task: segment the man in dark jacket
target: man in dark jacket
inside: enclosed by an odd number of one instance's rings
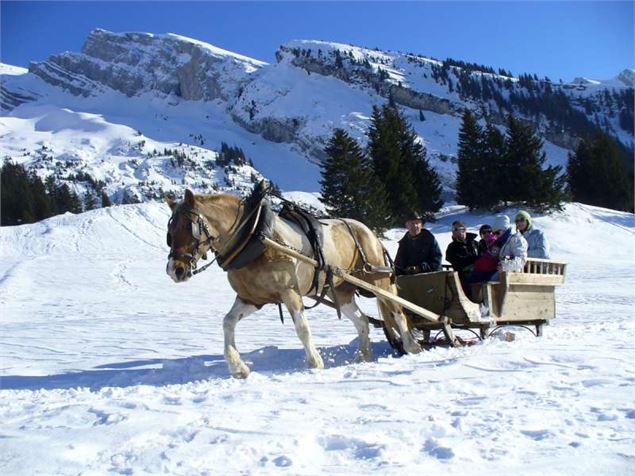
[[[422,217],[416,212],[412,212],[407,215],[405,224],[408,231],[399,242],[399,246],[395,260],[395,266],[398,274],[413,274],[437,271],[441,270],[442,253],[434,236],[429,230],[423,228],[423,224]]]
[[[477,242],[475,240],[477,234],[471,233],[467,233],[464,223],[460,221],[454,221],[452,224],[452,241],[448,246],[446,250],[446,259],[458,273],[462,286],[467,297],[471,298],[471,290],[467,282],[467,278],[473,270],[473,265],[479,255]]]

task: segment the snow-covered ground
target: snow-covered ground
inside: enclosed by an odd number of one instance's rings
[[[79,215],[58,216],[36,224],[0,229],[0,473],[5,475],[62,474],[367,474],[424,474],[632,475],[635,458],[635,221],[634,215],[570,203],[564,212],[536,219],[551,240],[553,257],[569,261],[567,283],[557,291],[557,317],[541,339],[515,329],[515,342],[491,339],[479,345],[456,349],[440,348],[400,358],[393,356],[380,331],[373,330],[375,361],[364,364],[351,364],[356,347],[354,327],[325,306],[307,311],[314,336],[327,368],[319,371],[305,370],[304,352],[288,318],[282,326],[274,306],[268,306],[239,324],[236,343],[254,371],[245,382],[229,378],[222,354],[222,318],[234,299],[221,269],[214,267],[185,284],[176,285],[165,275],[167,206],[151,203],[101,209]],[[463,213],[458,207],[431,226],[444,250],[449,241],[449,224],[459,217],[473,230],[491,217]],[[393,255],[402,229],[388,232],[386,243]],[[362,304],[373,312],[373,300]]]

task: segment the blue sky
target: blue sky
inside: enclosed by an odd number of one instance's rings
[[[79,51],[89,31],[97,27],[113,31],[143,31],[155,33],[172,32],[202,40],[226,49],[273,63],[276,47],[291,39],[318,39],[421,54],[441,59],[449,57],[509,70],[516,74],[527,72],[567,81],[577,76],[605,79],[612,77],[626,67],[634,68],[634,5],[632,1],[610,2],[575,1],[501,2],[298,2],[31,2],[2,0],[0,4],[1,26],[1,56],[3,62],[26,67],[31,60],[42,60],[53,54],[65,51]]]

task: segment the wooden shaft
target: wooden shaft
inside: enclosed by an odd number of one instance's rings
[[[277,242],[265,237],[263,241],[265,244],[282,252],[289,255],[294,257],[311,265],[317,268],[319,265],[317,261],[298,252],[292,249],[278,243]]]
[[[376,295],[392,301],[398,304],[416,314],[428,320],[435,322],[439,321],[440,316],[429,311],[398,296],[376,286],[370,284],[360,279],[350,275],[339,268],[332,268],[335,275],[356,286],[371,292]]]
[[[440,316],[410,302],[400,297],[353,276],[338,268],[333,267],[333,273],[342,279],[356,286],[366,290],[376,295],[392,301],[398,304],[416,314],[430,321],[437,322]],[[268,238],[264,238],[264,243],[279,251],[294,257],[302,261],[315,267],[319,266],[317,261],[298,252],[276,242]]]

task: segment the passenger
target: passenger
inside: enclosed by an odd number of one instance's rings
[[[475,240],[476,234],[467,232],[464,223],[457,220],[452,223],[452,242],[447,246],[445,258],[459,274],[459,279],[467,297],[469,298],[471,293],[470,288],[466,281],[469,276],[473,271],[473,267],[474,263],[478,257],[478,246]]]
[[[468,280],[469,283],[474,283],[488,281],[497,272],[498,256],[499,249],[494,246],[497,238],[494,234],[491,225],[485,224],[480,227],[479,232],[481,239],[478,244],[479,255],[477,259],[474,263],[474,269]]]
[[[493,221],[492,228],[497,239],[493,246],[498,248],[498,271],[504,270],[508,271],[511,269],[505,269],[506,263],[511,263],[513,269],[521,272],[527,259],[527,251],[528,247],[527,242],[520,232],[514,233],[510,225],[510,221],[508,215],[496,215]],[[498,272],[492,278],[493,281],[498,279]]]
[[[394,263],[396,268],[397,274],[401,275],[406,274],[415,274],[424,272],[432,272],[441,270],[442,254],[436,239],[432,233],[423,227],[424,223],[420,214],[416,212],[411,212],[406,217],[405,224],[408,231],[399,242],[399,246]]]
[[[535,228],[533,225],[531,217],[528,212],[521,210],[516,214],[515,221],[517,230],[521,233],[526,240],[528,245],[528,257],[545,259],[549,259],[550,246],[542,230]]]

